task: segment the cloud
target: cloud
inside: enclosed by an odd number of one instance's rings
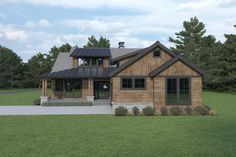
[[[40,19],[40,20],[36,22],[28,21],[25,23],[25,27],[29,28],[42,27],[50,27],[52,25],[48,20],[44,19]]]

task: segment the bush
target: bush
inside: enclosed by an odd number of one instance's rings
[[[188,107],[185,107],[184,110],[186,114],[187,115],[191,115],[192,113],[192,108]]]
[[[160,110],[160,114],[163,116],[167,116],[168,115],[168,111],[166,107],[161,107]]]
[[[153,116],[155,113],[155,111],[152,107],[148,106],[144,108],[143,109],[142,111],[143,115],[148,116]]]
[[[209,106],[205,105],[202,106],[207,110],[208,114],[209,113],[211,109]]]
[[[206,107],[202,106],[198,106],[193,109],[193,113],[196,115],[208,115],[209,113],[208,109]]]
[[[140,111],[138,107],[133,107],[132,112],[134,116],[138,116],[140,113]]]
[[[38,98],[33,101],[33,105],[40,105],[40,98]]]
[[[174,115],[175,116],[179,116],[183,114],[183,110],[179,107],[175,106],[176,107],[171,107],[169,110],[170,114]]]
[[[128,111],[125,107],[121,106],[119,108],[118,106],[115,110],[115,115],[118,116],[126,116],[128,112]]]

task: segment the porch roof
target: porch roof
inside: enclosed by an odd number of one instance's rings
[[[109,73],[115,69],[115,67],[106,67],[108,68],[100,67],[76,67],[78,68],[74,68],[60,71],[48,73],[44,74],[40,76],[41,78],[58,79],[67,79],[84,78],[109,78]]]

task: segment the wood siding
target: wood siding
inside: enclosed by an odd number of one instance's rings
[[[182,61],[178,61],[171,66],[159,74],[159,76],[182,76],[180,75],[187,76],[200,76],[200,75],[188,66],[181,62]]]
[[[154,101],[153,99],[154,107],[155,109],[159,109],[160,107],[165,105],[165,78],[163,77],[156,77],[152,80],[154,80]]]
[[[103,61],[103,65],[104,67],[108,67],[110,63],[109,58],[104,58]]]
[[[114,77],[113,79],[112,77],[113,99],[112,101],[116,103],[127,103],[144,102],[152,102],[153,98],[152,87],[153,89],[153,83],[151,79],[150,78],[146,78],[146,89],[144,90],[121,90],[120,85],[120,77]]]
[[[172,56],[171,56],[167,53],[162,50],[161,51],[161,57],[155,57],[153,56],[153,52],[151,52],[146,55],[133,64],[129,66],[118,74],[117,76],[123,76],[140,75],[145,76],[149,75],[149,73],[172,58]]]
[[[202,99],[202,78],[200,77],[192,77],[191,82],[191,87],[192,85],[191,91],[192,95],[191,93],[192,99],[192,105],[194,106],[201,105],[203,104]]]

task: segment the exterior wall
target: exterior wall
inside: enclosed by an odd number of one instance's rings
[[[187,76],[200,76],[199,74],[186,65],[180,61],[178,61],[164,71],[159,74],[159,76],[182,76],[180,75]]]
[[[112,80],[113,95],[112,99],[113,103],[140,103],[138,102],[145,103],[152,103],[153,97],[153,91],[152,93],[153,85],[153,81],[149,78],[147,76],[146,81],[146,89],[144,90],[121,90],[120,85],[120,77],[116,77],[112,78]]]
[[[148,54],[140,59],[135,63],[131,65],[119,73],[117,76],[124,76],[139,75],[148,76],[151,71],[152,71],[172,58],[173,57],[168,54],[169,53],[165,53],[162,49],[161,52],[161,56],[159,57],[155,57],[153,56],[153,52],[148,53]]]
[[[104,58],[103,61],[103,65],[104,67],[108,67],[109,65],[109,58]]]
[[[153,103],[154,101],[154,108],[156,109],[160,108],[160,107],[165,105],[165,91],[166,93],[165,88],[165,77],[155,77],[154,80],[154,92],[153,92],[154,94],[153,99],[154,97]]]
[[[192,77],[191,82],[191,87],[192,85],[191,92],[192,93],[191,95],[192,97],[191,96],[192,100],[192,105],[194,106],[201,105],[203,104],[202,99],[202,78],[200,77]]]
[[[74,58],[73,56],[72,61],[72,67],[74,68],[78,67],[78,58]]]
[[[119,65],[121,65],[125,63],[130,59],[132,58],[130,57],[119,61]]]

